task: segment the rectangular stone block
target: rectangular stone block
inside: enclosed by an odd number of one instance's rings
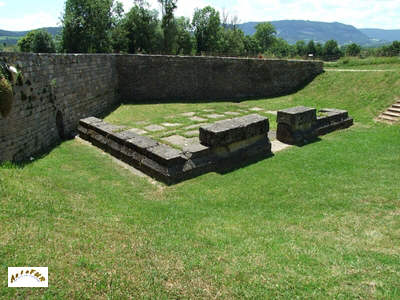
[[[302,106],[298,106],[278,111],[277,116],[277,139],[282,142],[288,144],[294,144],[301,145],[309,142],[315,139],[317,135],[315,129],[317,121],[316,113],[316,109]]]
[[[130,148],[133,149],[138,152],[144,154],[148,153],[149,152],[145,150],[147,149],[154,146],[158,145],[158,142],[148,137],[138,135],[137,137],[130,139],[126,140],[125,145]]]
[[[103,120],[93,117],[87,117],[89,118],[81,119],[79,122],[79,124],[83,126],[96,123],[102,123],[103,121]]]
[[[267,135],[269,130],[269,122],[268,118],[255,114],[217,122],[213,124],[200,127],[199,132],[200,143],[205,146],[212,147],[226,146],[227,145],[261,135]]]
[[[348,118],[348,112],[345,110],[333,109],[327,108],[325,108],[318,111],[324,115],[319,117],[317,119],[318,126],[334,122],[339,122]]]
[[[185,159],[182,152],[167,145],[163,144],[159,144],[153,147],[147,148],[148,153],[148,157],[152,159],[165,166],[169,166],[179,164],[184,164],[185,160]]]
[[[303,130],[308,130],[313,126],[316,121],[316,109],[302,106],[299,106],[277,111],[277,124],[281,123],[289,125],[292,131]]]
[[[140,135],[129,130],[128,130],[120,132],[111,134],[109,137],[110,139],[120,143],[123,144],[127,141],[127,140],[136,138]]]
[[[89,124],[94,127],[93,129],[97,132],[106,136],[113,134],[117,131],[121,130],[125,128],[124,126],[113,125],[103,122],[104,123],[99,123]]]

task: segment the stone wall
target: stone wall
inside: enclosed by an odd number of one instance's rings
[[[124,55],[118,58],[118,71],[120,78],[120,86],[122,101],[171,100],[186,100],[235,99],[268,97],[292,93],[307,84],[324,70],[321,62],[285,60],[273,60],[213,57],[187,57],[165,56]]]
[[[58,142],[62,136],[67,137],[76,131],[80,119],[94,115],[101,115],[118,102],[117,90],[118,86],[118,77],[116,73],[116,57],[112,55],[65,55],[43,54],[0,53],[0,60],[17,67],[22,72],[23,80],[22,85],[17,84],[13,86],[15,96],[11,112],[6,118],[0,114],[0,161],[12,160],[20,161],[49,148]]]
[[[17,67],[23,76],[22,85],[13,85],[15,96],[11,112],[6,118],[0,114],[0,161],[12,160],[20,161],[48,149],[62,139],[75,134],[80,119],[91,116],[102,116],[121,101],[170,100],[204,100],[267,97],[291,93],[307,84],[316,76],[322,72],[322,63],[318,62],[201,57],[152,56],[140,55],[40,54],[0,53],[0,60]]]

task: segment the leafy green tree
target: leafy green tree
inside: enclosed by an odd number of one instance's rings
[[[177,0],[158,0],[162,7],[162,25],[161,25],[163,32],[163,47],[164,53],[172,54],[174,47],[176,47],[176,43],[177,25],[175,21],[174,15],[174,11],[177,7]]]
[[[329,60],[332,59],[336,59],[340,58],[341,54],[338,44],[335,40],[330,40],[326,42],[324,46],[323,51],[324,58]]]
[[[43,30],[39,30],[35,32],[32,42],[31,47],[31,51],[35,53],[55,53],[56,49],[54,41],[52,36],[47,32]]]
[[[230,29],[222,27],[220,27],[219,42],[219,49],[218,49],[221,54],[232,56],[240,56],[245,53],[244,34],[242,30],[235,28]]]
[[[121,2],[116,2],[113,11],[112,19],[111,38],[111,44],[112,48],[115,53],[126,52],[128,51],[129,40],[128,37],[128,33],[124,25],[125,19],[124,10]]]
[[[196,9],[193,17],[192,24],[194,30],[194,34],[196,41],[196,45],[197,53],[214,51],[217,50],[218,44],[219,34],[219,30],[221,23],[220,19],[219,12],[210,6],[206,6],[205,8],[201,9]]]
[[[275,36],[276,32],[275,28],[272,24],[268,22],[263,22],[265,23],[259,23],[256,27],[256,32],[254,36],[258,41],[261,48],[264,52],[268,50],[273,44],[276,38]]]
[[[114,0],[67,0],[65,4],[65,10],[62,19],[63,28],[62,35],[62,47],[65,52],[78,53],[102,53],[111,51],[111,36],[110,32],[113,25],[113,16]]]
[[[255,56],[261,52],[262,50],[258,40],[253,36],[247,35],[244,38],[243,43],[244,41],[244,46],[245,54],[248,56]]]
[[[190,19],[183,17],[179,17],[181,18],[176,19],[176,26],[177,30],[176,37],[176,43],[177,45],[176,50],[176,54],[181,54],[190,55],[192,52],[193,46],[193,42],[192,38],[191,31],[192,28],[190,23]]]
[[[21,52],[47,53],[52,53],[56,52],[55,44],[52,36],[47,32],[43,30],[35,30],[30,32],[25,36],[19,40],[18,45]]]
[[[291,48],[287,41],[281,38],[276,38],[272,46],[270,48],[269,52],[275,56],[280,58],[289,57],[291,54]],[[295,51],[296,55],[297,53],[297,47],[294,47]]]
[[[305,42],[302,40],[298,41],[297,41],[295,45],[296,47],[296,49],[297,55],[302,56],[306,56],[307,54],[307,48]]]
[[[154,52],[160,48],[160,44],[162,44],[162,35],[161,28],[158,21],[158,15],[157,11],[148,9],[143,5],[134,5],[131,9],[126,15],[126,18],[124,22],[124,29],[126,30],[128,39],[129,40],[128,51],[130,53],[150,53]]]
[[[360,55],[361,51],[361,47],[357,44],[356,43],[352,43],[346,47],[346,51],[345,51],[347,56],[356,56]]]
[[[18,47],[21,52],[31,52],[31,47],[34,36],[34,31],[32,31],[28,33],[18,41]]]
[[[315,44],[313,40],[310,40],[308,44],[307,43],[307,47],[306,50],[307,54],[313,54],[311,55],[316,56],[317,52],[317,50]]]
[[[388,48],[390,56],[396,56],[400,55],[400,41],[393,41],[393,42]]]
[[[317,43],[315,46],[316,54],[317,57],[322,57],[324,52],[323,45],[321,43]]]

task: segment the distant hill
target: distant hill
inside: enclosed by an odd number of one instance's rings
[[[8,45],[15,45],[21,37],[25,36],[27,33],[31,31],[32,30],[26,31],[12,31],[0,30],[0,43],[5,43]],[[61,33],[62,28],[60,27],[45,27],[43,28],[38,28],[49,32],[52,36],[56,36],[57,34]]]
[[[359,29],[359,30],[370,38],[372,39],[376,39],[383,40],[391,42],[396,41],[400,41],[400,30],[393,30],[373,29]]]
[[[282,38],[292,44],[299,40],[303,40],[307,41],[312,40],[323,43],[331,39],[337,40],[339,44],[343,45],[353,43],[353,42],[364,46],[384,44],[386,41],[379,38],[372,38],[370,37],[353,26],[336,22],[332,23],[297,20],[285,20],[281,21],[271,21],[272,25],[277,29],[277,36]],[[239,25],[239,26],[246,34],[251,35],[255,33],[255,26],[261,22],[250,22]]]
[[[297,20],[285,20],[281,21],[271,21],[272,25],[277,29],[277,36],[282,38],[292,44],[299,40],[304,40],[306,41],[313,40],[317,42],[325,43],[327,40],[334,39],[341,45],[349,44],[354,42],[363,46],[378,46],[389,43],[395,40],[400,40],[400,30],[366,29],[358,29],[353,26],[336,22],[332,23]],[[26,35],[30,31],[10,31],[0,30],[0,43],[5,43],[9,45],[13,45],[17,43],[20,38]],[[247,22],[238,26],[243,30],[246,35],[253,35],[255,32],[255,26],[262,22]],[[61,33],[62,27],[47,27],[41,28],[54,36]]]

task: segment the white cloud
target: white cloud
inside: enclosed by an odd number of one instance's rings
[[[0,18],[0,28],[12,31],[22,31],[35,29],[43,27],[50,27],[59,25],[59,21],[58,17],[50,13],[42,12],[38,12],[38,13],[26,15],[16,18]]]
[[[181,16],[192,17],[195,9],[198,8],[202,8],[208,5],[210,5],[216,8],[219,8],[211,2],[213,2],[212,0],[206,1],[208,0],[180,0],[177,4],[178,7],[175,13],[176,16]],[[120,0],[121,3],[123,3],[125,12],[128,12],[133,5],[133,1],[131,0]],[[159,0],[147,0],[151,9],[155,9],[159,11],[160,11],[160,5],[158,1]]]
[[[0,7],[5,5],[5,3],[4,2],[0,2]]]

